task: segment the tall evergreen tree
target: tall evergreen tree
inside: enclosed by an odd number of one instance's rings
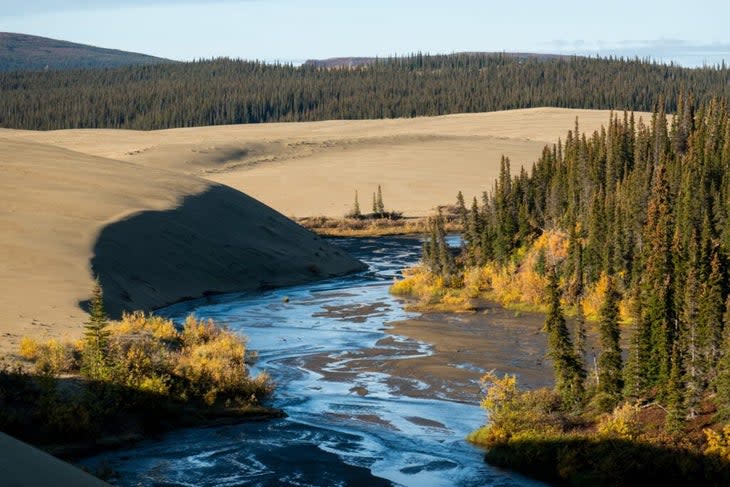
[[[382,215],[385,213],[385,209],[384,205],[381,185],[378,185],[377,193],[376,206],[376,213]]]
[[[717,364],[715,377],[712,384],[715,392],[715,396],[714,401],[717,409],[716,420],[723,422],[730,422],[730,296],[728,296],[725,305],[723,339],[720,358]]]
[[[457,194],[456,211],[463,229],[466,229],[468,226],[468,214],[463,194],[460,190]]]
[[[108,319],[105,310],[103,300],[103,292],[99,280],[96,278],[92,293],[92,297],[90,303],[90,314],[89,319],[84,325],[85,330],[84,335],[84,348],[82,356],[82,373],[91,379],[102,380],[107,378],[109,370],[107,361],[109,342]]]
[[[578,365],[578,367],[587,372],[588,370],[588,364],[586,356],[587,338],[586,320],[581,305],[576,306],[575,326],[575,353]]]
[[[673,279],[672,244],[673,226],[670,189],[667,177],[665,164],[660,163],[655,171],[645,230],[645,244],[644,270],[641,283],[642,324],[636,329],[648,328],[649,334],[640,338],[649,340],[649,344],[642,344],[642,348],[648,348],[649,354],[639,366],[649,386],[659,386],[661,394],[666,391],[671,365],[671,350],[676,332],[672,301],[673,297]],[[663,143],[658,135],[653,148],[663,154]]]
[[[554,370],[556,387],[566,408],[571,409],[578,407],[583,399],[585,371],[581,368],[575,352],[561,307],[561,298],[557,275],[553,267],[548,272],[548,283],[549,309],[545,324],[545,329],[548,335],[548,355],[552,362]]]
[[[620,343],[619,310],[618,306],[619,296],[613,277],[609,277],[605,297],[599,312],[599,321],[598,325],[601,349],[598,360],[599,376],[598,390],[615,397],[619,396],[623,387],[622,374],[622,360]]]
[[[358,196],[358,192],[356,189],[355,193],[355,197],[352,211],[351,212],[351,216],[355,217],[356,218],[360,218],[362,215],[359,203]]]
[[[671,365],[669,380],[667,387],[667,406],[666,429],[670,434],[677,435],[682,431],[686,418],[686,412],[684,398],[684,389],[682,379],[683,373],[681,355],[678,344],[674,343],[670,361]]]

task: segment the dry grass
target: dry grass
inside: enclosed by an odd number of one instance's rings
[[[331,237],[372,237],[419,234],[424,234],[428,232],[428,218],[402,218],[398,219],[378,218],[333,218],[321,216],[319,217],[308,217],[296,219],[297,223],[322,236]],[[447,232],[458,232],[462,230],[461,225],[455,221],[447,221],[445,228]]]

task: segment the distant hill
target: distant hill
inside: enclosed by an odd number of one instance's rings
[[[0,71],[91,68],[105,68],[134,65],[169,63],[174,61],[147,55],[97,47],[30,35],[0,32]]]
[[[305,61],[304,66],[313,66],[319,68],[339,69],[346,68],[354,68],[372,64],[377,60],[386,61],[393,58],[361,57],[335,57],[337,58],[317,59],[312,59]],[[501,55],[511,59],[528,59],[547,60],[574,57],[570,55],[536,53],[502,52],[460,52],[453,55],[471,55],[475,57]],[[433,57],[424,53],[423,57]]]

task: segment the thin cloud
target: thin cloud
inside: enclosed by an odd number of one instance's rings
[[[576,40],[556,40],[543,45],[546,50],[562,53],[569,53],[585,55],[594,55],[648,58],[659,61],[668,62],[672,61],[683,65],[698,66],[705,64],[718,64],[725,60],[730,60],[730,42],[701,42],[670,38],[660,38],[662,39],[624,40],[615,42]]]
[[[0,12],[0,17],[17,17],[38,14],[47,14],[72,11],[111,10],[129,7],[142,7],[189,4],[208,5],[226,3],[239,3],[252,0],[68,0],[61,2],[54,0],[36,0],[32,2],[25,0],[3,0]]]

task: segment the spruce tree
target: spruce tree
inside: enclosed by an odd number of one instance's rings
[[[467,244],[467,261],[469,265],[479,265],[482,260],[482,236],[483,230],[482,217],[482,213],[479,208],[476,197],[474,197],[472,203],[471,209],[468,213],[467,221],[467,225],[464,232],[464,238]]]
[[[553,365],[555,377],[556,388],[563,402],[564,408],[573,409],[579,407],[583,399],[585,371],[581,368],[575,352],[561,307],[558,279],[555,269],[551,268],[548,272],[548,283],[549,309],[545,324],[545,329],[548,335],[548,353]]]
[[[357,189],[355,192],[355,196],[353,208],[351,214],[351,216],[355,218],[359,218],[362,216],[358,198],[358,192]]]
[[[467,211],[463,194],[460,190],[457,195],[456,209],[458,217],[463,229],[466,230],[468,225]]]
[[[90,303],[90,314],[89,319],[84,325],[85,330],[84,335],[84,348],[82,356],[82,373],[91,379],[100,380],[107,378],[108,372],[108,365],[107,360],[109,343],[108,318],[105,311],[103,300],[103,292],[99,281],[97,277],[92,292],[92,297]]]
[[[718,252],[713,251],[710,263],[710,271],[708,277],[703,284],[699,304],[698,317],[700,336],[700,344],[703,361],[702,375],[706,382],[712,380],[712,371],[720,356],[720,347],[722,343],[723,333],[723,270]]]
[[[611,396],[618,397],[623,387],[622,374],[622,360],[620,344],[619,311],[618,306],[619,296],[613,277],[609,277],[605,297],[599,312],[599,321],[598,325],[601,351],[598,358],[599,378],[598,390]]]
[[[671,435],[678,435],[682,431],[686,418],[686,413],[684,393],[684,385],[682,379],[683,373],[681,355],[678,344],[674,343],[670,361],[671,365],[669,380],[667,387],[667,412],[665,428]]]
[[[586,319],[581,305],[576,306],[575,327],[575,353],[578,364],[578,366],[587,372],[588,368],[588,363],[586,357],[587,338]]]
[[[673,273],[672,250],[673,223],[671,207],[671,196],[665,164],[659,164],[656,169],[648,209],[645,230],[645,262],[641,286],[642,323],[637,327],[637,331],[648,331],[648,336],[641,337],[650,341],[641,345],[648,348],[649,355],[638,364],[649,386],[658,386],[660,395],[664,393],[669,379],[671,364],[671,349],[675,337],[673,301]],[[664,139],[658,135],[654,142],[654,150],[663,153]]]
[[[692,256],[684,283],[684,293],[680,318],[680,332],[678,337],[679,349],[684,355],[684,381],[686,388],[685,392],[688,412],[690,417],[694,415],[702,397],[705,387],[703,383],[705,367],[701,345],[700,328],[698,318],[698,304],[699,286],[696,265],[696,246],[692,244],[691,251]]]
[[[451,250],[446,241],[446,235],[443,216],[440,210],[435,220],[434,230],[435,234],[436,244],[438,251],[438,262],[440,274],[449,281],[455,276],[457,270],[455,261]]]
[[[385,212],[385,209],[383,201],[382,190],[380,185],[378,185],[377,193],[376,206],[376,213],[377,213],[382,216]]]
[[[716,414],[716,419],[721,422],[730,422],[730,296],[728,296],[725,305],[723,338],[720,358],[717,364],[715,377],[712,384],[715,392],[714,400],[717,411]]]

